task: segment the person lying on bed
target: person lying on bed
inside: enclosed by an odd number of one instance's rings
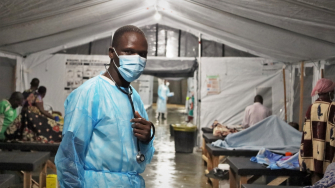
[[[6,133],[6,137],[8,140],[25,141],[36,141],[46,143],[61,142],[61,135],[62,127],[59,123],[54,120],[54,116],[46,111],[43,107],[43,99],[46,94],[46,89],[44,86],[40,86],[37,93],[32,96],[30,95],[27,99],[20,116],[15,120],[14,124],[7,129]],[[58,111],[57,114],[61,115]]]

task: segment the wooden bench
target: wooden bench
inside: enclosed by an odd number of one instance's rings
[[[59,147],[60,143],[51,144],[45,143],[24,142],[23,142],[0,142],[0,149],[5,150],[13,150],[32,151],[43,151],[47,152],[56,153]]]
[[[225,137],[218,137],[213,135],[213,133],[203,133],[202,144],[202,158],[204,161],[206,165],[208,162],[207,153],[208,153],[206,148],[206,144],[209,143],[216,142],[214,141],[220,140],[218,139],[224,140]]]
[[[267,168],[263,165],[256,163],[250,161],[250,157],[228,157],[227,162],[230,166],[229,174],[230,188],[241,188],[242,184],[246,184],[251,183],[259,177],[262,176],[276,176],[277,178],[267,184],[275,186],[279,185],[289,178],[291,176],[296,176],[305,177],[308,175],[304,172],[303,172],[296,170],[281,169],[277,170],[272,170],[268,168]],[[248,179],[248,176],[252,176],[252,177]]]
[[[14,184],[15,176],[11,174],[0,174],[0,188],[6,188],[10,187]]]
[[[39,187],[41,188],[46,186],[47,162],[50,156],[50,152],[0,152],[0,170],[17,171],[22,171],[23,173],[23,179],[24,188],[30,188],[32,184],[32,172],[39,168],[40,167],[42,167],[42,169],[39,176]]]
[[[204,132],[202,133],[212,133],[213,135],[213,129],[212,129],[208,127],[203,127],[200,129]]]
[[[220,160],[228,156],[245,156],[249,157],[256,156],[258,152],[259,151],[245,150],[232,150],[221,148],[216,147],[211,145],[212,144],[206,144],[205,147],[206,147],[208,163],[207,162],[207,167],[206,174],[214,168],[219,166]],[[212,183],[214,188],[217,188],[219,184],[218,180],[214,179],[211,179]]]
[[[50,154],[51,156],[55,156],[58,150],[60,143],[56,143],[52,144],[47,143],[27,142],[0,142],[0,149],[4,150],[8,150],[10,151],[14,150],[27,151],[33,151],[50,152]],[[47,167],[51,169],[55,173],[57,173],[56,167],[54,163],[50,160],[48,160],[47,163]]]

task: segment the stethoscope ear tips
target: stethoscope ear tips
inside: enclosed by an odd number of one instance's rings
[[[145,157],[142,153],[141,155],[141,151],[140,153],[139,151],[136,157],[137,162],[140,163],[144,162],[145,161]]]

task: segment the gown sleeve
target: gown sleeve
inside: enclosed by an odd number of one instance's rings
[[[66,113],[65,117],[63,133],[63,139],[57,152],[55,160],[60,187],[65,188],[84,187],[84,157],[93,131],[93,127],[95,122],[85,108],[82,109],[78,107],[76,107],[70,111]]]
[[[158,95],[160,99],[165,100],[165,98],[162,94],[162,86],[160,85],[158,89]]]

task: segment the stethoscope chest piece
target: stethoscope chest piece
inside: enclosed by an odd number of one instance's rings
[[[140,163],[144,162],[145,160],[145,156],[139,151],[136,157],[137,162]]]

